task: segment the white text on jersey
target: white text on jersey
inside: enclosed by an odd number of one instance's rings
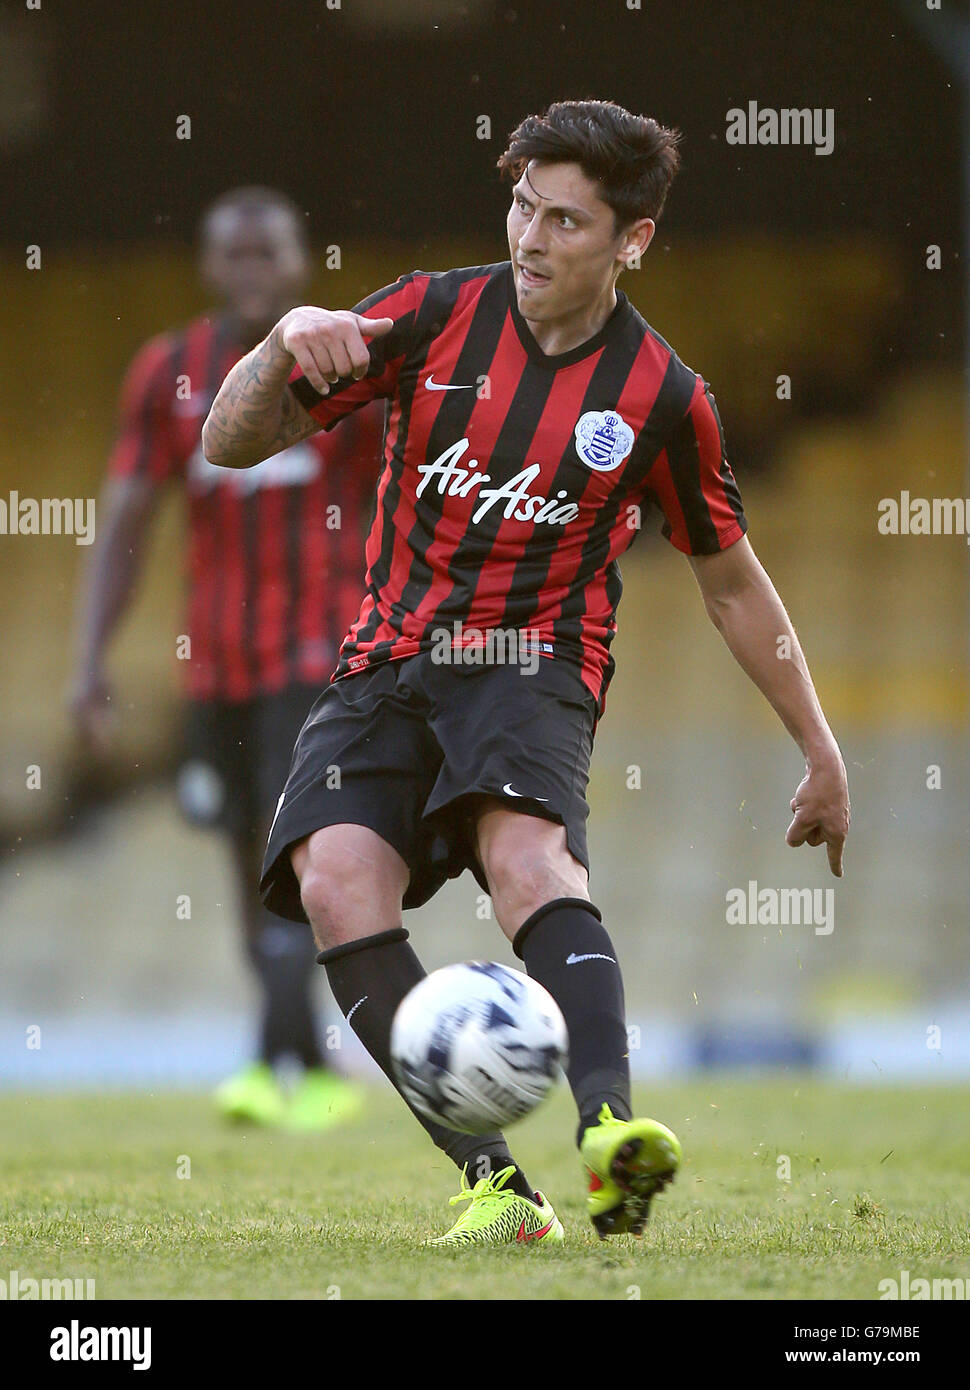
[[[528,488],[540,474],[541,466],[537,463],[531,464],[499,487],[486,488],[481,485],[492,480],[489,474],[475,471],[477,460],[471,459],[467,468],[459,467],[458,462],[471,445],[466,437],[446,449],[432,464],[418,464],[418,472],[423,475],[416,489],[416,496],[420,497],[431,479],[436,477],[439,495],[457,496],[466,497],[477,487],[479,504],[471,517],[476,524],[499,502],[505,501],[504,518],[520,521],[544,522],[553,525],[565,525],[579,515],[579,506],[573,502],[561,503],[568,494],[561,489],[553,499],[530,494]]]

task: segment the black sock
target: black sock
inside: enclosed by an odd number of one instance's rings
[[[367,1051],[398,1091],[390,1053],[391,1025],[398,1005],[414,986],[427,976],[408,940],[405,928],[398,927],[321,952],[316,959],[325,966],[334,998]],[[436,1145],[461,1168],[467,1167],[467,1179],[471,1183],[511,1165],[516,1169],[507,1186],[534,1201],[534,1192],[511,1157],[505,1137],[497,1132],[483,1136],[468,1136],[435,1123],[408,1106]]]
[[[260,1057],[271,1065],[284,1055],[293,1054],[304,1067],[320,1067],[325,1065],[319,1044],[311,988],[316,951],[312,936],[305,926],[282,919],[264,910],[260,930],[250,949],[250,957],[262,988],[262,1015],[260,1029]]]
[[[544,905],[530,916],[516,934],[513,944],[514,953],[525,962],[527,973],[550,992],[563,1014],[569,1035],[569,1061],[567,1075],[580,1115],[578,1141],[587,1127],[596,1123],[602,1103],[607,1103],[616,1119],[631,1119],[629,1062],[622,979],[614,948],[597,909],[584,899],[560,898]]]

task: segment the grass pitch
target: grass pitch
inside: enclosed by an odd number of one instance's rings
[[[95,1278],[98,1299],[651,1299],[875,1299],[883,1278],[970,1277],[970,1171],[970,1110],[966,1088],[846,1088],[801,1077],[745,1079],[714,1077],[672,1087],[639,1089],[636,1108],[672,1126],[684,1145],[685,1163],[677,1180],[657,1201],[645,1237],[598,1242],[585,1217],[583,1184],[573,1143],[574,1115],[566,1090],[510,1134],[517,1159],[552,1201],[566,1228],[566,1244],[555,1251],[515,1247],[458,1253],[422,1249],[422,1240],[447,1228],[460,1209],[447,1206],[458,1176],[409,1117],[388,1087],[376,1089],[364,1118],[322,1137],[224,1127],[204,1096],[162,1094],[58,1096],[0,1092],[0,1276]]]

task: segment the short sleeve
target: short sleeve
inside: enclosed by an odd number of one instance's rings
[[[747,529],[740,493],[726,454],[723,430],[714,397],[707,383],[698,377],[687,409],[670,434],[648,477],[648,485],[664,516],[663,534],[676,548],[689,555],[712,554],[728,548],[742,537]]]
[[[289,387],[300,404],[328,430],[348,414],[375,399],[393,397],[399,373],[413,339],[416,319],[421,296],[413,272],[354,305],[352,312],[375,319],[387,317],[394,319],[394,327],[386,334],[369,342],[370,366],[365,378],[357,382],[351,377],[338,379],[326,396],[321,396],[305,377],[301,369],[296,366],[289,379]]]
[[[173,344],[169,337],[163,336],[152,340],[137,353],[127,372],[120,395],[118,429],[108,466],[109,477],[136,477],[160,483],[169,478],[179,467],[179,458],[173,437],[171,411],[174,385],[171,371]]]

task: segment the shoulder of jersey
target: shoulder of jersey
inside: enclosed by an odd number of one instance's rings
[[[142,355],[160,360],[167,357],[171,364],[182,353],[193,334],[210,329],[218,332],[218,321],[205,316],[199,316],[193,319],[156,334],[146,340],[138,350],[138,355]]]
[[[419,304],[416,318],[420,334],[435,333],[454,308],[465,285],[478,281],[480,292],[509,266],[509,261],[490,265],[456,268],[451,270],[431,272],[415,270],[401,277],[401,281],[425,282],[423,288],[418,286]]]
[[[484,285],[494,279],[509,267],[509,261],[488,265],[456,268],[451,270],[430,272],[419,270],[411,271],[409,278],[413,281],[421,280],[427,282],[423,298],[427,304],[444,305],[454,301],[464,285],[477,280]]]
[[[676,373],[694,380],[698,374],[683,361],[668,341],[655,329],[647,322],[634,305],[630,302],[633,317],[633,321],[642,337],[649,337],[663,353],[667,354],[670,360],[672,370]]]
[[[661,350],[665,351],[672,359],[677,357],[675,350],[651,324],[647,321],[628,297],[628,301],[632,316],[632,320],[643,337],[650,337]]]
[[[455,268],[443,271],[427,271],[416,269],[409,273],[412,278],[421,278],[444,284],[450,283],[459,284],[475,278],[490,279],[507,269],[510,264],[509,260],[486,265]]]
[[[132,361],[153,359],[158,362],[165,358],[173,358],[180,345],[186,331],[184,327],[164,331],[154,334],[142,342],[133,354]]]

